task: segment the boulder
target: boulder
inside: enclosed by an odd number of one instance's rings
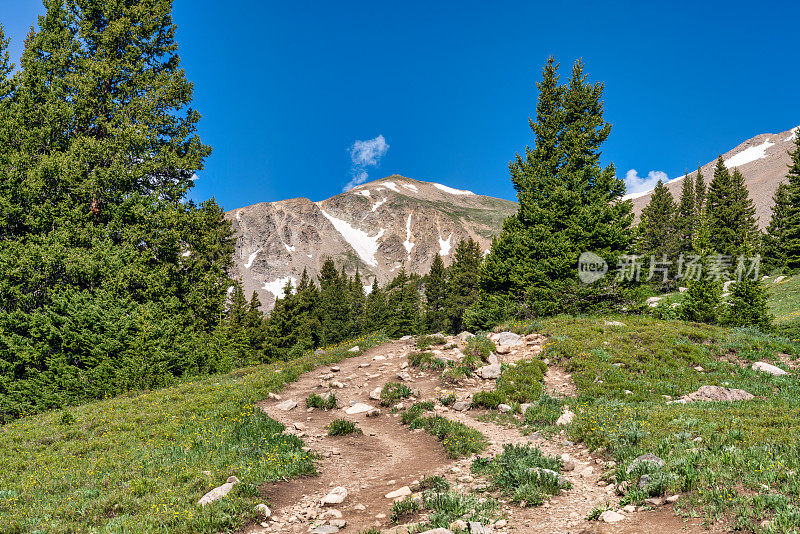
[[[375,400],[380,400],[381,398],[382,387],[377,387],[370,392],[369,397],[370,399]]]
[[[355,404],[346,409],[345,413],[349,415],[354,415],[362,413],[367,413],[375,409],[374,407],[364,403],[355,403]]]
[[[472,404],[468,401],[457,401],[452,405],[452,409],[455,411],[460,411],[458,412],[470,410],[469,409]]]
[[[501,364],[490,364],[477,369],[476,374],[484,379],[496,379],[500,377],[501,373]]]
[[[256,510],[260,518],[263,520],[269,519],[271,517],[272,513],[270,509],[267,505],[262,503],[256,506]]]
[[[321,503],[323,505],[329,506],[331,505],[340,504],[344,501],[348,494],[348,492],[346,488],[340,486],[336,487],[324,497],[322,498]]]
[[[354,353],[358,353],[362,351],[361,350],[359,346],[355,346],[349,349],[348,348],[348,352]]]
[[[611,510],[607,510],[600,514],[598,519],[603,522],[608,523],[615,523],[624,520],[625,517],[621,514],[615,511]]]
[[[788,373],[782,369],[778,367],[768,363],[764,362],[755,362],[752,367],[752,369],[758,371],[766,373],[774,376],[778,376],[787,375]]]
[[[498,344],[511,347],[521,345],[523,342],[521,336],[512,332],[509,332],[501,332],[498,337]]]
[[[573,421],[576,416],[576,414],[569,409],[566,405],[563,412],[556,422],[556,426],[565,426],[569,424]]]
[[[503,345],[498,345],[495,352],[500,355],[502,355],[509,354],[511,349],[509,346]]]
[[[455,337],[461,341],[465,342],[475,336],[470,332],[466,331],[463,331]]]
[[[410,496],[412,493],[411,489],[407,486],[405,486],[384,495],[386,499],[395,499]]]
[[[205,494],[198,502],[197,504],[201,506],[205,506],[226,496],[239,481],[234,475],[228,478],[226,483],[213,489]]]
[[[713,386],[707,385],[701,387],[694,392],[688,394],[675,401],[668,401],[680,404],[684,404],[701,401],[707,402],[752,400],[755,396],[743,390],[727,388],[719,386]]]
[[[283,411],[289,411],[297,407],[297,402],[291,399],[282,402],[276,405],[276,408]]]

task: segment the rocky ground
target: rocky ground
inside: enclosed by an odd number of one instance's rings
[[[408,355],[415,350],[413,339],[387,343],[341,362],[338,366],[319,368],[306,374],[282,391],[259,404],[262,410],[286,425],[288,430],[301,437],[320,458],[317,477],[274,483],[262,488],[264,500],[270,504],[269,517],[247,529],[248,534],[361,532],[369,528],[379,528],[383,532],[408,532],[408,526],[391,524],[388,518],[394,499],[406,497],[423,477],[439,474],[447,478],[458,492],[470,492],[487,483],[469,474],[472,458],[454,460],[448,457],[440,441],[421,430],[412,430],[400,423],[399,415],[379,406],[376,393],[386,382],[401,381],[415,391],[415,396],[403,402],[441,398],[443,391],[454,393],[459,401],[451,409],[437,404],[435,413],[478,429],[491,443],[483,455],[501,452],[505,444],[533,443],[549,455],[565,458],[564,474],[574,486],[539,507],[518,507],[499,498],[502,519],[490,525],[471,525],[472,532],[517,533],[641,533],[706,532],[697,520],[687,521],[673,514],[670,502],[662,501],[643,509],[619,506],[614,487],[600,479],[610,464],[578,444],[569,442],[563,432],[552,434],[535,432],[525,436],[518,426],[489,422],[485,411],[466,409],[474,393],[493,388],[495,380],[475,378],[462,380],[456,385],[442,383],[440,371],[421,371],[408,365]],[[535,334],[518,340],[516,346],[500,345],[491,362],[511,362],[538,356],[547,340]],[[552,365],[545,376],[546,387],[553,395],[575,395],[575,388],[567,373]],[[326,425],[338,417],[356,422],[364,435],[328,437]],[[312,392],[324,396],[333,390],[339,401],[339,408],[329,410],[306,408],[305,400]],[[611,509],[599,521],[585,521],[588,514],[598,507]],[[440,358],[458,358],[460,349],[434,350]],[[491,368],[484,375],[493,376]]]

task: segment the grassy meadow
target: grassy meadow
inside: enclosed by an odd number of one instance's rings
[[[239,369],[230,373],[195,380],[157,391],[147,391],[19,419],[0,428],[0,533],[126,533],[217,532],[234,529],[255,516],[254,507],[259,501],[257,486],[266,481],[315,474],[314,461],[299,438],[283,433],[284,427],[258,410],[254,404],[316,366],[330,364],[354,354],[346,351],[355,344],[363,349],[384,342],[384,337],[377,333],[288,362]],[[196,504],[198,498],[233,475],[240,479],[229,497],[200,509]]]

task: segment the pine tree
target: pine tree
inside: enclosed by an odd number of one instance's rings
[[[723,319],[726,325],[735,327],[752,326],[757,327],[763,331],[770,331],[772,320],[768,311],[766,290],[760,281],[749,278],[744,278],[731,285],[731,293],[726,312]]]
[[[730,174],[721,156],[717,160],[714,177],[709,188],[707,211],[710,243],[712,248],[718,253],[733,256],[753,254],[757,249],[760,243],[760,237],[755,217],[755,208],[744,183],[744,179],[737,168]]]
[[[466,310],[479,298],[479,282],[483,257],[479,244],[471,238],[459,242],[455,249],[452,262],[448,269],[448,290],[446,300],[447,315],[449,324],[448,328],[450,332],[457,333],[463,330],[463,317]]]
[[[425,321],[426,331],[431,332],[447,331],[447,314],[446,303],[448,283],[447,278],[447,273],[441,256],[437,253],[434,257],[429,273],[425,279],[425,296],[426,300]]]
[[[785,184],[780,184],[773,196],[773,207],[771,220],[766,230],[766,234],[763,241],[763,249],[764,261],[769,267],[777,269],[786,267],[788,260],[786,253],[786,236],[788,221],[788,215],[791,209],[789,185]]]
[[[400,272],[387,286],[387,308],[386,333],[389,337],[396,338],[406,335],[418,334],[420,327],[420,301],[416,278],[409,277],[403,267]]]
[[[210,152],[195,133],[199,115],[191,106],[193,89],[180,64],[169,0],[128,0],[124,2],[100,2],[96,0],[45,0],[45,12],[26,39],[20,67],[9,82],[4,38],[0,47],[0,229],[5,244],[0,249],[0,303],[0,330],[9,334],[0,345],[0,374],[12,370],[17,385],[13,391],[0,390],[0,397],[11,395],[5,406],[58,398],[72,402],[91,394],[81,384],[89,381],[102,387],[94,374],[98,368],[114,367],[116,388],[167,383],[177,375],[223,369],[232,360],[216,348],[225,320],[224,309],[233,242],[229,224],[214,201],[198,205],[184,202],[194,176]],[[87,342],[67,343],[73,322]],[[125,338],[114,337],[123,324],[129,330]],[[101,354],[90,354],[95,347],[112,347]],[[85,320],[89,312],[97,314],[94,320]],[[36,382],[43,376],[51,377],[47,383]]]
[[[535,141],[534,149],[526,149],[525,157],[518,155],[510,165],[511,179],[517,191],[520,205],[518,213],[505,221],[501,234],[495,239],[480,279],[481,291],[517,301],[527,300],[533,313],[551,313],[563,310],[563,301],[577,302],[578,307],[604,292],[602,288],[585,286],[578,281],[577,261],[581,253],[591,250],[613,264],[631,242],[632,203],[620,201],[624,191],[624,183],[616,177],[613,166],[601,168],[599,161],[601,144],[608,138],[611,126],[603,120],[602,83],[589,84],[581,61],[575,63],[569,83],[558,86],[557,66],[551,57],[543,71],[536,120],[530,122]]]
[[[346,276],[338,272],[332,259],[328,258],[324,263],[319,275],[320,285],[320,297],[317,316],[322,329],[320,334],[321,340],[324,345],[334,344],[344,339],[347,335],[349,310]]]
[[[676,231],[676,207],[672,195],[660,179],[651,196],[649,203],[642,211],[639,229],[639,252],[645,256],[655,256],[658,261],[663,257],[670,258],[677,248]]]
[[[693,251],[700,254],[709,253],[711,245],[709,231],[707,203],[707,189],[704,177],[701,171],[701,167],[698,166],[695,178],[695,226],[693,244]]]
[[[385,329],[388,322],[388,305],[385,293],[380,287],[376,276],[373,282],[372,288],[367,298],[365,309],[365,318],[364,322],[366,331],[373,332]]]
[[[695,193],[695,180],[687,171],[684,176],[681,193],[675,216],[675,224],[677,243],[677,251],[681,253],[687,254],[692,252],[694,248],[693,244],[697,225],[697,211]]]
[[[800,268],[800,132],[795,132],[795,147],[794,151],[790,153],[791,159],[791,164],[787,175],[788,181],[788,195],[789,199],[788,203],[789,207],[786,214],[786,227],[782,244],[786,259],[786,264],[788,268],[794,270]]]

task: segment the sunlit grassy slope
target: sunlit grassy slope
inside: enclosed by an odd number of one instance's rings
[[[254,404],[315,366],[331,363],[353,354],[346,350],[356,344],[363,349],[383,341],[382,335],[373,335],[289,362],[255,367],[184,383],[170,388],[95,402],[61,411],[28,417],[0,427],[0,533],[52,533],[83,532],[133,533],[220,532],[237,527],[254,515],[258,483],[314,473],[314,464],[299,438],[283,433],[284,427],[258,410]],[[232,474],[241,480],[229,497],[202,509],[196,505],[197,500],[210,489],[221,484]]]

